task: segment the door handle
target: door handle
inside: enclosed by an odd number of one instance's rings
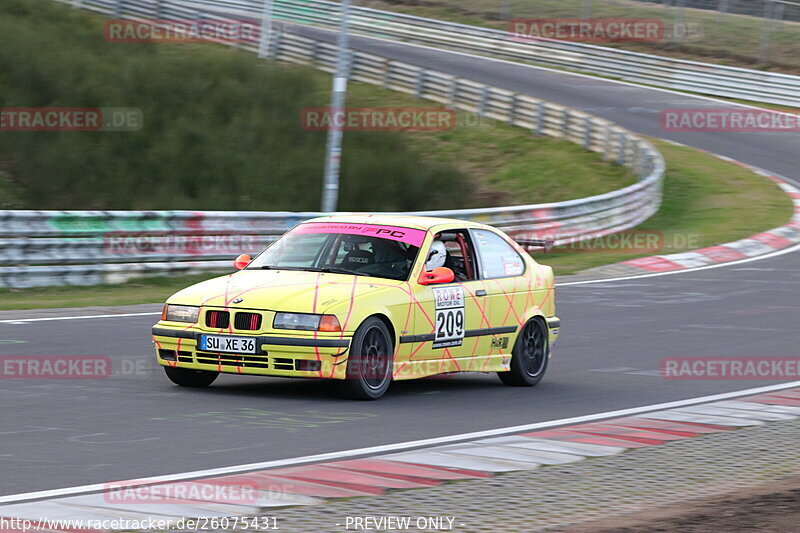
[[[477,290],[475,294],[477,296],[486,296],[487,293],[486,290],[480,289],[481,290]]]

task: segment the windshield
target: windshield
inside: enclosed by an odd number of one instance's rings
[[[425,230],[370,224],[309,223],[299,225],[276,241],[254,260],[246,269],[252,270],[265,269],[314,271],[369,276],[399,280],[407,280],[410,271],[426,234]]]

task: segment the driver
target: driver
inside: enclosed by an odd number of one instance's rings
[[[426,271],[432,271],[436,268],[444,266],[447,258],[447,251],[443,242],[439,240],[435,240],[432,244],[425,266]]]

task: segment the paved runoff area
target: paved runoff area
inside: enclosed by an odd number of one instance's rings
[[[133,482],[108,483],[105,492],[61,497],[0,506],[0,531],[125,530],[137,529],[224,530],[281,530],[295,532],[378,531],[542,531],[571,527],[588,522],[776,482],[800,475],[800,389],[785,389],[763,394],[571,426],[375,456],[287,467],[144,487]],[[184,519],[206,517],[199,524]]]

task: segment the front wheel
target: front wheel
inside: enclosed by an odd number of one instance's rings
[[[391,381],[394,346],[387,328],[383,321],[375,316],[362,323],[356,331],[351,344],[350,355],[347,362],[346,377],[339,385],[340,393],[347,398],[361,400],[374,400],[381,397],[387,390]]]
[[[498,376],[504,384],[512,386],[533,386],[540,382],[545,373],[547,366],[549,354],[548,330],[543,320],[534,317],[524,327],[519,335],[512,351],[511,368],[509,372],[499,372]]]
[[[208,386],[215,381],[219,374],[218,372],[188,369],[168,366],[165,366],[164,369],[167,376],[172,382],[180,386],[195,388],[203,388]]]

